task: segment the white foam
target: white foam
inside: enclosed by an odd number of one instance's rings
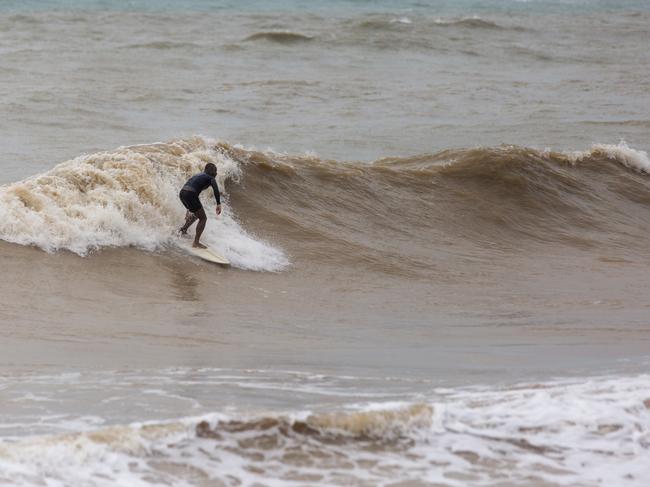
[[[279,271],[288,265],[288,260],[283,252],[265,242],[250,235],[236,220],[228,208],[224,208],[221,216],[217,217],[210,215],[202,240],[225,256],[235,267],[251,270],[264,271]]]
[[[23,245],[33,245],[49,252],[65,249],[83,256],[98,248],[133,246],[148,250],[156,250],[170,243],[172,233],[183,223],[184,209],[178,200],[178,191],[189,175],[201,171],[206,162],[214,162],[219,170],[219,186],[224,190],[226,181],[236,184],[240,175],[239,164],[214,148],[212,141],[198,137],[166,143],[122,147],[117,150],[82,156],[58,165],[46,173],[15,183],[0,187],[0,239]],[[235,266],[246,269],[278,271],[289,263],[282,251],[249,234],[234,218],[225,198],[223,218],[209,221],[206,231],[206,240],[227,256]],[[206,211],[214,207],[214,201],[209,202],[205,195]]]
[[[618,144],[594,144],[589,150],[583,151],[569,151],[563,152],[569,159],[572,163],[580,162],[587,158],[602,155],[627,167],[645,173],[650,173],[650,159],[647,152],[635,149],[629,147],[625,141],[622,141]]]
[[[500,387],[447,388],[433,393],[427,405],[390,402],[365,404],[349,411],[311,415],[308,411],[260,416],[214,414],[165,422],[135,423],[128,426],[115,426],[74,434],[0,440],[0,485],[71,485],[110,486],[192,485],[206,483],[246,485],[260,484],[282,486],[296,485],[296,477],[301,475],[310,486],[340,484],[344,478],[346,485],[374,485],[418,481],[454,486],[539,485],[631,486],[646,487],[650,472],[650,375],[574,379]],[[197,437],[194,430],[199,421],[205,421],[218,436]],[[319,435],[289,428],[293,421],[305,421],[309,428],[319,430]]]

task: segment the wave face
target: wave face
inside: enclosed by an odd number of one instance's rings
[[[37,246],[49,252],[64,249],[84,255],[97,248],[134,246],[151,251],[167,247],[184,214],[176,195],[186,178],[209,161],[219,166],[219,184],[228,197],[223,218],[212,218],[205,238],[243,269],[279,270],[289,262],[281,250],[253,237],[244,227],[265,233],[302,260],[360,265],[388,272],[426,273],[447,257],[457,256],[481,258],[562,247],[581,250],[599,248],[628,257],[644,253],[650,226],[650,162],[646,153],[620,145],[596,145],[584,152],[551,152],[511,146],[448,151],[405,158],[384,159],[369,163],[327,161],[314,156],[293,156],[245,149],[197,137],[169,142],[129,147],[78,157],[47,172],[0,189],[0,238],[9,242]],[[212,196],[204,195],[208,209],[213,205]]]
[[[283,234],[306,259],[367,266],[385,271],[428,275],[451,257],[486,260],[499,256],[507,257],[517,253],[553,253],[557,247],[580,251],[598,248],[630,257],[636,254],[646,255],[646,237],[650,229],[650,179],[648,154],[620,145],[596,145],[584,152],[551,152],[511,146],[448,151],[405,158],[382,159],[371,163],[343,163],[311,157],[298,157],[250,151],[223,145],[224,154],[240,163],[243,171],[242,184],[232,190],[233,204],[251,225]]]
[[[645,487],[650,472],[649,451],[650,377],[639,376],[521,384],[499,388],[438,389],[418,403],[367,403],[329,412],[300,412],[248,416],[216,413],[170,421],[115,425],[76,433],[3,439],[0,443],[0,481],[10,485],[42,485],[42,480],[70,485],[267,485],[272,478],[272,485],[443,485],[463,487],[467,485],[495,486],[564,485],[621,485]]]

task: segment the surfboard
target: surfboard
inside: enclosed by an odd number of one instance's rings
[[[196,248],[192,247],[192,242],[180,242],[178,246],[187,252],[192,255],[200,258],[206,261],[218,264],[229,265],[230,261],[224,257],[214,250],[209,247],[205,249]]]

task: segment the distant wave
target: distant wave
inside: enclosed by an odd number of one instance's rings
[[[615,126],[640,127],[650,129],[650,120],[587,120],[580,122],[589,125]]]
[[[471,17],[455,18],[439,18],[435,20],[435,25],[445,27],[456,27],[470,29],[487,30],[525,31],[529,30],[528,28],[518,25],[514,25],[509,23],[503,24],[499,23],[476,16]]]
[[[398,18],[392,17],[390,18],[379,18],[373,19],[373,18],[362,21],[357,24],[361,29],[376,30],[393,30],[400,29],[413,24],[412,20],[407,17],[400,17]]]
[[[120,484],[155,485],[184,485],[194,478],[236,485],[251,485],[275,479],[275,485],[295,485],[297,481],[315,486],[334,485],[344,477],[346,485],[383,485],[390,481],[406,484],[424,479],[432,483],[464,487],[470,477],[483,485],[530,485],[531,478],[541,485],[618,485],[645,487],[650,474],[647,457],[650,446],[650,427],[646,418],[650,412],[649,376],[603,377],[515,385],[508,387],[480,387],[436,390],[420,403],[370,403],[331,412],[292,411],[287,413],[252,416],[219,413],[164,422],[148,422],[112,426],[70,434],[6,439],[0,441],[0,462],[4,478],[19,486],[42,485],[43,478],[55,483],[105,486]]]
[[[45,20],[41,16],[33,15],[19,14],[8,16],[8,20],[13,23],[37,24],[45,23]]]
[[[438,19],[436,22],[437,25],[444,26],[452,26],[472,28],[487,29],[503,29],[502,26],[494,22],[482,19],[478,17],[467,17],[460,19]]]
[[[248,41],[266,41],[281,44],[294,44],[312,41],[314,37],[294,32],[286,31],[271,31],[267,32],[261,32],[250,35],[243,40]]]
[[[462,18],[438,18],[434,20],[430,19],[419,19],[417,25],[429,25],[451,27],[459,27],[483,29],[504,29],[506,28],[492,21],[482,19],[479,17],[464,17]],[[357,27],[369,30],[402,30],[407,27],[415,24],[409,17],[377,16],[372,16],[354,24]]]
[[[162,41],[155,41],[151,42],[135,44],[130,44],[123,47],[129,49],[151,49],[164,50],[179,49],[196,48],[200,45],[193,43],[184,42]]]

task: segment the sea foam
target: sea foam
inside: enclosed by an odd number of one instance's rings
[[[609,159],[617,162],[626,167],[645,173],[650,173],[650,160],[646,151],[630,148],[624,140],[618,144],[605,144],[601,143],[595,144],[588,150],[582,151],[570,151],[564,152],[571,162],[580,162],[585,159],[600,155],[604,155]]]
[[[420,402],[355,404],[332,412],[293,411],[255,415],[216,412],[201,416],[111,426],[66,434],[7,438],[0,441],[0,485],[41,485],[44,479],[51,485],[253,485],[338,485],[345,479],[345,485],[389,485],[393,482],[457,486],[538,485],[623,485],[645,487],[650,474],[649,379],[647,375],[567,379],[505,386],[436,389],[427,397],[420,393]]]

